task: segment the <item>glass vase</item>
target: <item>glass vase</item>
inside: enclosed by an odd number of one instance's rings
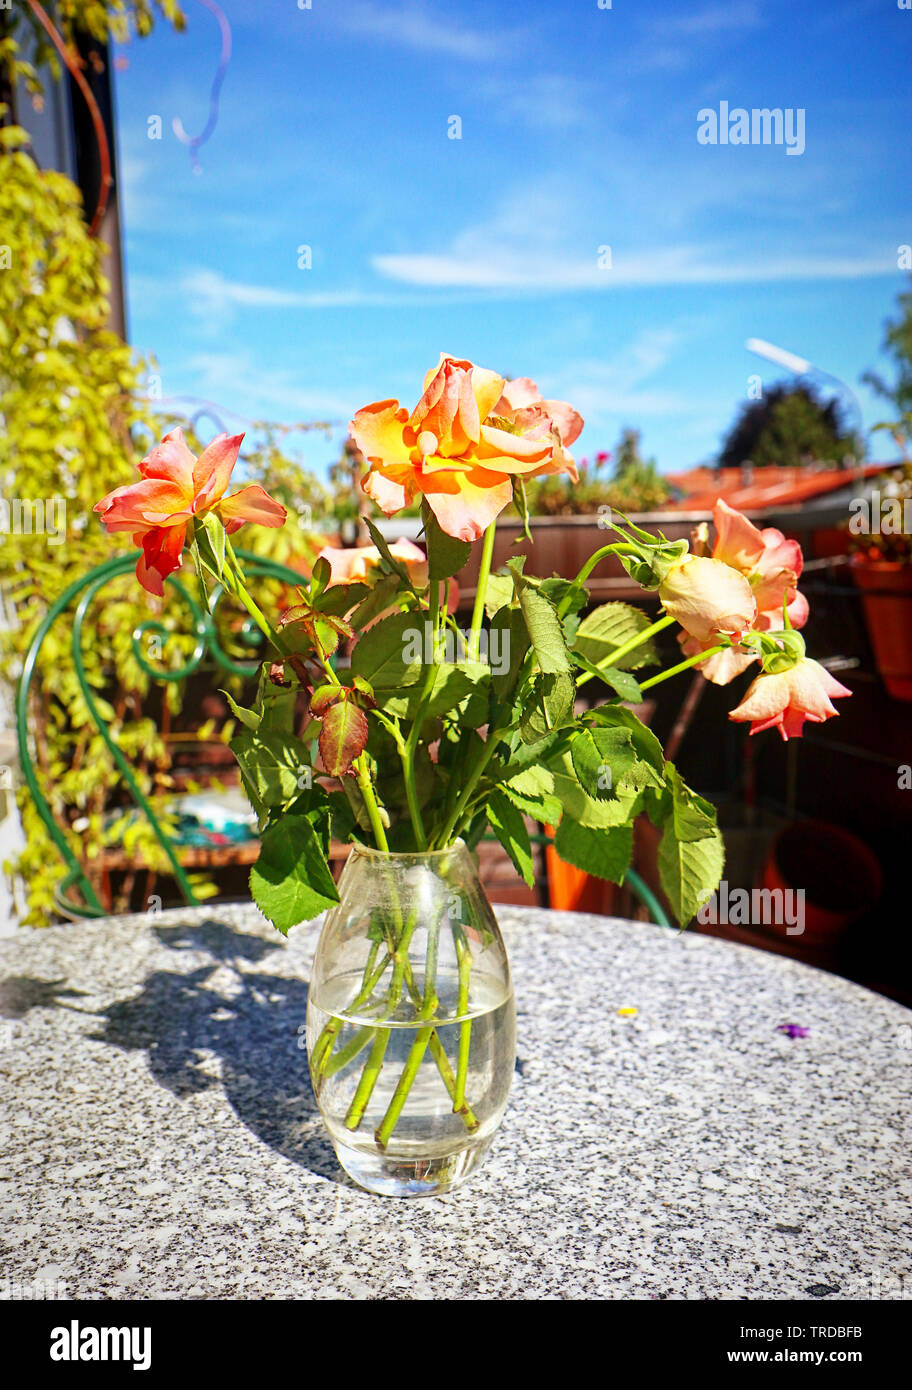
[[[342,1167],[360,1186],[381,1194],[403,1197],[429,1195],[454,1187],[480,1166],[504,1115],[515,1062],[515,1008],[505,945],[470,851],[459,841],[447,850],[415,853],[384,853],[355,845],[339,879],[340,903],[327,914],[317,947],[308,995],[307,1042],[313,1091]]]

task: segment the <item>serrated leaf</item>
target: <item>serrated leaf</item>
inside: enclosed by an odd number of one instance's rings
[[[397,575],[386,575],[381,577],[359,604],[351,615],[350,621],[354,630],[359,632],[372,623],[394,604],[396,596],[400,591],[400,581]]]
[[[250,872],[250,887],[254,900],[262,913],[285,935],[293,925],[313,918],[339,901],[339,896],[316,832],[307,816],[287,814],[263,833],[259,857]]]
[[[564,749],[547,758],[547,765],[554,778],[554,793],[562,807],[563,813],[581,825],[593,828],[604,828],[631,823],[641,806],[641,793],[625,787],[618,787],[615,800],[601,801],[589,796],[580,783],[571,759],[569,749]]]
[[[528,634],[541,670],[546,675],[569,674],[572,669],[563,629],[553,603],[541,592],[525,580],[519,592],[519,601]]]
[[[631,860],[633,844],[633,826],[625,825],[599,829],[582,826],[565,815],[555,833],[554,847],[560,858],[580,869],[595,876],[622,885]]]
[[[581,785],[587,794],[598,800],[616,800],[618,786],[625,774],[630,773],[638,761],[629,730],[618,728],[585,728],[573,736],[570,743],[571,759]]]
[[[576,686],[572,676],[564,673],[554,674],[539,674],[534,679],[529,696],[524,702],[519,726],[521,739],[526,743],[535,743],[564,724],[573,714]]]
[[[506,851],[517,870],[530,888],[535,886],[535,878],[530,839],[522,814],[510,800],[499,792],[494,792],[488,800],[487,809],[488,819],[495,834]]]
[[[261,720],[261,715],[258,711],[241,707],[227,690],[221,690],[221,693],[225,698],[234,716],[249,730],[256,731],[259,727]]]
[[[425,534],[430,583],[439,582],[453,576],[467,564],[471,555],[472,544],[453,537],[443,531],[432,511],[428,508],[425,514]]]
[[[596,666],[605,661],[614,651],[651,625],[652,619],[638,608],[619,602],[612,602],[600,606],[587,615],[579,625],[572,647]],[[651,639],[629,652],[628,656],[613,664],[624,670],[635,670],[658,661]]]
[[[657,860],[661,884],[679,924],[683,926],[692,919],[717,888],[723,874],[725,857],[722,836],[717,829],[710,835],[698,840],[682,840],[676,836],[673,817],[669,817],[658,850]]]
[[[488,685],[490,674],[489,668],[481,663],[471,662],[457,664],[444,662],[437,665],[424,713],[424,719],[437,718],[461,706],[463,701],[477,698],[478,708],[466,711],[467,719],[464,727],[475,727],[486,720]],[[413,684],[404,695],[390,695],[383,700],[383,711],[398,718],[415,719],[424,687]]]
[[[377,623],[362,636],[354,648],[351,665],[352,674],[361,676],[370,682],[375,692],[385,689],[397,690],[417,682],[421,678],[426,642],[424,614],[398,613]]]
[[[624,701],[640,704],[644,697],[639,684],[632,674],[613,667],[599,667],[577,651],[572,651],[573,660],[585,671],[600,680],[616,692]]]
[[[324,590],[314,602],[313,607],[319,612],[327,615],[342,616],[346,615],[372,593],[370,586],[361,582],[335,584]]]
[[[262,805],[270,808],[284,805],[294,799],[301,790],[301,779],[311,764],[308,748],[298,738],[276,733],[264,732],[261,728],[255,732],[247,729],[231,741],[229,745],[237,760],[245,783]]]
[[[555,826],[560,822],[562,814],[562,805],[556,796],[547,794],[539,798],[533,798],[516,791],[510,784],[501,784],[500,790],[521,812],[545,826]]]
[[[506,702],[511,698],[524,660],[531,644],[522,613],[517,609],[505,606],[496,612],[490,622],[488,634],[488,647],[489,657],[500,669],[492,673],[492,689],[495,699]]]
[[[485,595],[485,611],[488,618],[492,619],[499,610],[510,605],[514,596],[514,583],[511,575],[491,574],[488,578]]]
[[[352,763],[361,753],[366,745],[368,734],[368,723],[366,715],[361,708],[347,700],[341,700],[329,707],[322,718],[322,726],[319,738],[319,747],[323,765],[328,775],[342,778],[350,773]]]
[[[657,774],[654,785],[664,785],[664,775],[665,763],[662,745],[656,736],[632,711],[623,706],[614,704],[603,706],[587,711],[584,717],[585,721],[602,727],[624,728],[630,731],[632,742],[639,758],[650,765]]]

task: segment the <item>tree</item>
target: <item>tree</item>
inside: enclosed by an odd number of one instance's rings
[[[890,385],[875,371],[863,373],[862,380],[879,395],[894,405],[902,416],[907,416],[912,410],[912,281],[909,289],[897,296],[899,316],[892,320],[887,320],[884,327],[883,352],[894,360],[895,381]]]
[[[841,466],[848,456],[859,457],[863,451],[860,441],[844,424],[839,406],[835,400],[823,401],[806,382],[774,384],[761,398],[744,404],[724,441],[718,459],[718,467],[737,467],[749,463],[757,467],[772,465],[801,466],[816,462],[827,462]]]

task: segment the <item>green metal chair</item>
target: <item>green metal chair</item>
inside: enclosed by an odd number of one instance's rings
[[[86,675],[83,648],[83,633],[89,606],[108,582],[133,570],[136,556],[128,553],[105,562],[74,582],[50,607],[30,643],[17,689],[16,708],[18,750],[22,774],[37,810],[68,869],[54,893],[55,907],[67,918],[93,918],[108,915],[94,887],[55,818],[36,775],[28,733],[28,706],[29,694],[42,644],[57,619],[75,604],[72,631],[72,647],[76,677],[94,725],[116,763],[135,804],[146,819],[166,857],[184,902],[192,907],[200,905],[172,838],[167,834],[149,800],[140,787],[130,763],[111,736]],[[254,675],[258,662],[237,662],[223,650],[213,617],[176,575],[166,581],[178,594],[191,614],[195,644],[192,654],[181,666],[166,672],[149,664],[141,643],[148,633],[156,633],[165,641],[171,634],[161,622],[151,619],[139,625],[132,634],[132,649],[139,665],[155,679],[173,683],[184,679],[198,668],[207,652],[222,670],[238,675]],[[297,585],[302,575],[287,567],[240,549],[237,553],[249,576],[275,579]],[[656,897],[632,869],[626,877],[631,887],[658,924],[671,925]],[[533,842],[544,846],[553,842],[543,831],[532,835]],[[250,624],[250,636],[256,642],[260,631]],[[84,900],[80,903],[72,895],[77,888]],[[213,609],[224,594],[219,591]]]
[[[137,781],[132,766],[110,734],[86,675],[83,647],[83,633],[89,606],[106,584],[135,568],[135,554],[125,554],[94,568],[64,591],[49,609],[30,643],[17,689],[16,708],[18,750],[22,775],[38,812],[67,866],[67,872],[55,891],[55,907],[67,918],[94,918],[108,914],[55,818],[36,776],[28,732],[29,693],[41,647],[52,626],[72,605],[76,605],[72,623],[72,649],[76,676],[92,720],[121,773],[136,806],[148,822],[165,855],[184,901],[193,907],[200,904],[174,845]],[[239,662],[224,651],[212,613],[207,613],[194,593],[173,575],[166,582],[176,591],[190,613],[195,644],[190,657],[178,668],[164,671],[148,662],[142,643],[148,633],[156,633],[165,641],[172,633],[154,618],[140,624],[132,634],[133,652],[140,666],[158,681],[180,682],[197,669],[207,652],[220,668],[235,675],[254,675],[258,662]],[[249,576],[276,579],[293,585],[301,582],[300,572],[241,549],[238,554]],[[252,623],[245,623],[241,633],[255,641],[261,636]],[[219,592],[213,605],[214,610],[224,593]],[[78,889],[82,903],[72,895]]]

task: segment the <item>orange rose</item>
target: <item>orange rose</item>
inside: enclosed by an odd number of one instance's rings
[[[442,353],[438,367],[427,373],[422,397],[411,414],[395,400],[378,401],[358,411],[351,422],[351,435],[371,465],[362,487],[388,516],[411,504],[418,493],[425,497],[443,531],[457,539],[476,541],[512,499],[514,478],[563,471],[576,475],[572,457],[564,451],[582,429],[582,419],[567,403],[542,401],[533,382],[524,377],[509,383],[495,373]]]

